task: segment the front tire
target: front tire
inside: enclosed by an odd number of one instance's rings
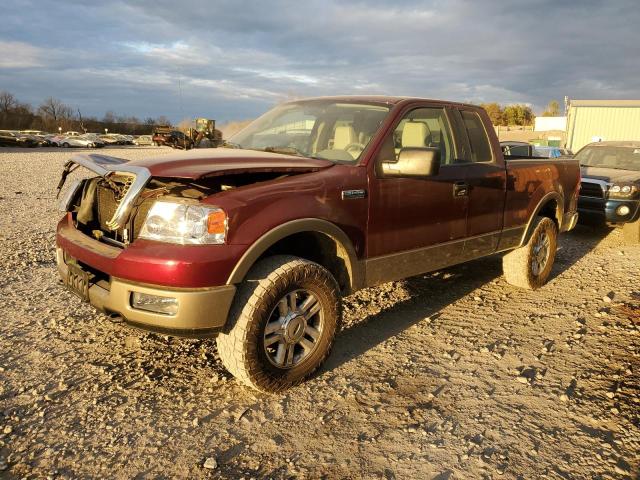
[[[623,234],[625,243],[632,245],[640,243],[640,218],[634,222],[623,224]]]
[[[545,284],[552,270],[556,254],[558,229],[554,221],[546,217],[540,217],[529,240],[525,245],[506,254],[503,258],[503,271],[506,281],[510,284],[522,288],[533,290],[537,289]]]
[[[332,275],[322,266],[310,261],[292,256],[279,255],[264,259],[253,267],[240,287],[230,314],[228,331],[217,336],[218,353],[224,365],[241,383],[263,392],[277,392],[296,385],[310,376],[319,368],[329,355],[341,316],[341,309],[338,284]]]

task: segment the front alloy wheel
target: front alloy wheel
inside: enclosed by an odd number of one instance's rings
[[[292,368],[309,357],[317,347],[323,330],[322,319],[323,314],[321,306],[316,297],[311,292],[304,290],[297,290],[287,294],[279,301],[277,306],[272,312],[266,326],[263,340],[265,352],[269,361],[275,366],[281,368]]]
[[[330,272],[320,265],[302,258],[284,255],[277,255],[263,260],[256,264],[247,275],[247,279],[240,285],[231,311],[227,330],[217,336],[218,353],[225,367],[241,382],[255,389],[267,392],[277,392],[298,384],[313,374],[322,364],[329,354],[341,315],[339,287]]]

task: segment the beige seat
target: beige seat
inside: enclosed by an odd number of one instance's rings
[[[337,150],[343,150],[349,145],[353,143],[358,143],[358,138],[352,126],[348,125],[344,125],[338,126],[335,129],[332,149]]]
[[[427,138],[431,133],[426,123],[410,121],[405,124],[402,133],[402,137],[401,144],[403,148],[408,147],[425,147],[426,143],[425,142]]]

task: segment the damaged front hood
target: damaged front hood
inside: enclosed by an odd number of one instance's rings
[[[300,173],[317,171],[332,166],[332,162],[325,160],[261,151],[221,148],[213,149],[200,149],[148,159],[132,161],[128,164],[147,168],[153,177],[161,177],[197,179],[207,177],[253,172],[267,172]]]
[[[120,193],[121,197],[113,217],[107,222],[108,229],[115,230],[124,227],[136,199],[151,178],[150,170],[141,166],[133,165],[125,159],[95,154],[81,154],[74,156],[66,163],[57,189],[60,192],[70,172],[78,166],[82,166],[105,178],[117,172],[127,177],[127,181]],[[75,187],[70,189],[62,202],[63,208],[68,211],[69,204],[81,182],[78,182]]]
[[[82,166],[105,178],[116,173],[130,177],[120,194],[120,201],[112,218],[106,224],[112,231],[124,227],[135,201],[152,177],[165,178],[199,179],[207,177],[239,174],[253,172],[307,173],[330,167],[334,164],[330,161],[261,151],[226,149],[202,149],[148,159],[131,161],[124,159],[98,154],[81,154],[73,156],[66,164],[58,188],[60,192],[69,173],[78,166]],[[62,201],[63,205],[68,206],[73,191]]]

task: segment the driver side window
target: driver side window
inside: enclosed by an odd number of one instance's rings
[[[393,141],[395,157],[397,159],[401,149],[411,147],[416,148],[422,148],[427,147],[439,149],[440,153],[441,165],[447,165],[452,163],[454,158],[453,143],[451,132],[446,114],[444,108],[419,108],[409,112],[400,122],[393,133]]]

